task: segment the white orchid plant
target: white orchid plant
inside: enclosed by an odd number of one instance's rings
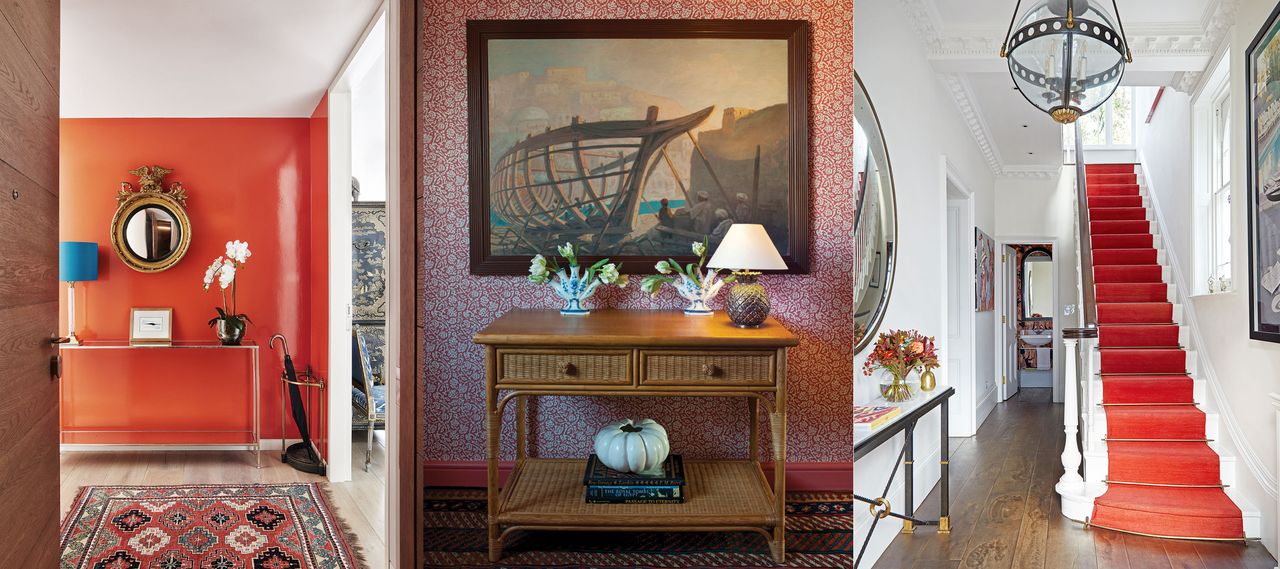
[[[252,322],[246,314],[238,313],[236,300],[238,272],[251,255],[248,243],[236,240],[227,242],[225,254],[216,258],[206,270],[203,279],[203,288],[206,292],[210,290],[216,280],[222,295],[222,307],[214,307],[219,315],[208,322],[211,327],[215,326],[219,320],[225,321],[228,329],[243,331],[247,322]],[[228,289],[230,289],[230,302],[228,302]]]
[[[690,305],[684,309],[686,314],[697,315],[712,314],[709,304],[725,284],[733,281],[736,278],[732,275],[719,279],[719,269],[704,268],[708,251],[708,241],[706,237],[701,241],[693,242],[691,246],[692,252],[699,257],[697,264],[689,263],[682,267],[680,263],[673,259],[661,260],[655,266],[659,274],[645,276],[641,282],[641,289],[655,297],[664,285],[671,285],[675,287],[679,295],[689,301]]]
[[[529,270],[529,281],[539,285],[550,284],[557,294],[566,301],[566,306],[561,312],[568,314],[583,314],[590,312],[581,306],[581,301],[589,297],[601,285],[624,287],[628,284],[628,276],[620,274],[621,264],[614,264],[606,258],[598,261],[586,268],[584,273],[579,264],[579,249],[577,245],[569,242],[557,247],[557,252],[568,264],[568,268],[562,268],[554,257],[548,258],[540,254],[533,256]]]

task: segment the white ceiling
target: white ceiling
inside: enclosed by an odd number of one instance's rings
[[[913,22],[928,53],[930,61],[953,96],[996,175],[1042,174],[1061,166],[1061,130],[1048,116],[1035,109],[1014,89],[1005,61],[997,56],[1016,1],[1012,0],[898,0]],[[1135,60],[1126,68],[1124,85],[1167,85],[1187,91],[1193,87],[1224,36],[1235,0],[1116,0]],[[1112,0],[1090,0],[1111,13]],[[1023,12],[1037,1],[1023,0]]]
[[[1179,26],[1192,22],[1199,23],[1206,19],[1213,0],[1115,0],[1128,32],[1142,32],[1141,28],[1172,25]],[[996,27],[1003,34],[1013,13],[1015,2],[1010,0],[931,0],[937,14],[947,26],[986,27]],[[1100,6],[1110,13],[1113,5],[1112,0],[1091,0],[1091,5]],[[1023,11],[1036,2],[1023,0]]]
[[[1061,142],[1061,128],[1044,113],[1034,107],[1017,91],[1012,88],[1012,81],[1007,74],[984,73],[973,74],[967,78],[968,85],[991,134],[999,160],[1006,166],[1062,163]]]
[[[372,18],[380,0],[63,0],[61,4],[61,116],[66,118],[111,117],[308,117]]]

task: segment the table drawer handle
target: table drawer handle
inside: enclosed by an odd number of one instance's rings
[[[572,363],[567,361],[563,361],[559,363],[559,370],[562,375],[571,376],[576,375],[577,371],[576,366]]]
[[[714,377],[720,373],[720,368],[714,364],[710,363],[706,363],[702,365],[702,371],[705,376],[710,377]]]

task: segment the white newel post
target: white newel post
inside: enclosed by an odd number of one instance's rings
[[[1086,431],[1090,431],[1093,424],[1093,408],[1092,363],[1094,338],[1084,338],[1064,337],[1065,354],[1061,360],[1064,366],[1064,430],[1065,442],[1061,460],[1065,471],[1054,488],[1061,498],[1062,515],[1070,519],[1085,523],[1092,514],[1094,499],[1105,491],[1105,485],[1100,483],[1087,483],[1079,473],[1083,458],[1081,446],[1077,436],[1081,428],[1081,405],[1089,405],[1085,414]],[[1100,433],[1087,432],[1083,445],[1089,449],[1093,440],[1100,438]],[[1082,396],[1086,399],[1083,403],[1079,400]]]
[[[1079,361],[1078,340],[1074,338],[1064,338],[1065,353],[1064,364],[1064,379],[1068,382],[1064,386],[1064,423],[1065,445],[1061,456],[1064,472],[1056,486],[1060,495],[1068,491],[1079,492],[1085,482],[1078,472],[1083,458],[1077,440],[1077,435],[1079,428],[1079,409],[1078,394],[1080,378],[1077,374],[1077,362]]]

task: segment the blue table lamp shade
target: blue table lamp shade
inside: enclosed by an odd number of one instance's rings
[[[94,242],[82,242],[62,241],[59,246],[59,280],[65,282],[76,282],[95,281],[98,277],[98,244]]]
[[[65,241],[59,243],[59,280],[69,283],[68,290],[68,334],[67,343],[78,345],[79,341],[75,334],[75,319],[76,313],[74,284],[78,282],[96,281],[98,277],[98,245],[94,242],[73,242]]]

